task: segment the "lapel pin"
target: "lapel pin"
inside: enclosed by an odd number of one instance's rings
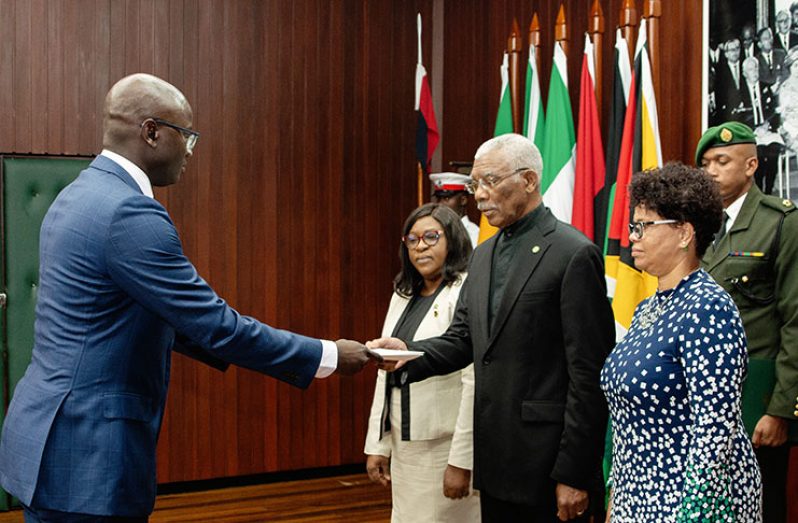
[[[532,247],[531,252],[536,254],[537,253],[540,251],[540,247],[537,245],[536,245]]]

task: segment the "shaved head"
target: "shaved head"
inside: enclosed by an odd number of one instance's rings
[[[138,132],[132,124],[138,124],[150,117],[161,117],[167,119],[173,118],[175,114],[186,112],[191,113],[191,109],[184,95],[177,88],[165,81],[155,76],[143,73],[139,73],[122,78],[111,88],[105,99],[103,121],[103,145],[107,147],[117,145],[131,136],[136,136]]]
[[[124,156],[142,169],[154,186],[166,186],[177,182],[184,171],[191,152],[182,130],[191,129],[193,117],[192,109],[185,96],[173,85],[153,75],[139,73],[120,79],[109,91],[105,100],[103,114],[103,147]]]

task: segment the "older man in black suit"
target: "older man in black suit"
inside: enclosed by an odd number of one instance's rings
[[[614,323],[606,291],[601,251],[575,228],[557,220],[543,204],[540,189],[541,155],[532,142],[521,135],[509,134],[490,139],[477,150],[469,185],[484,216],[501,231],[475,249],[452,324],[443,336],[407,344],[412,349],[425,351],[425,355],[397,371],[399,382],[411,382],[463,368],[473,361],[475,370],[474,441],[474,487],[480,490],[483,522],[547,522],[576,519],[582,521],[604,510],[601,466],[608,409],[599,386],[600,369],[614,342]],[[384,337],[366,344],[373,347],[406,348],[404,341]]]

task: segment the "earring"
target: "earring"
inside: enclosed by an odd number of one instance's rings
[[[685,244],[681,246],[682,250],[685,252],[689,251],[688,250],[689,244]]]

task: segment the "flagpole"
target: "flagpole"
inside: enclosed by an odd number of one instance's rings
[[[635,42],[635,36],[634,31],[637,24],[637,13],[634,0],[625,0],[621,7],[619,27],[627,44]],[[630,63],[633,63],[634,53],[634,49],[633,45],[628,45]]]
[[[597,101],[597,109],[599,121],[601,121],[603,99],[602,98],[603,91],[602,86],[603,82],[602,67],[603,63],[601,50],[603,46],[604,18],[599,0],[595,0],[591,10],[589,26],[589,31],[594,48],[594,54],[593,58],[595,67],[594,84],[595,94]]]
[[[523,106],[521,100],[521,52],[522,48],[520,31],[517,19],[513,19],[511,31],[507,44],[507,50],[509,57],[509,78],[513,132],[518,133],[522,133],[521,115],[523,110]]]
[[[417,162],[417,186],[418,206],[422,206],[424,202],[423,193],[423,175],[424,169],[420,162]],[[422,65],[422,23],[421,14],[417,13],[417,46],[418,52],[417,63]]]

